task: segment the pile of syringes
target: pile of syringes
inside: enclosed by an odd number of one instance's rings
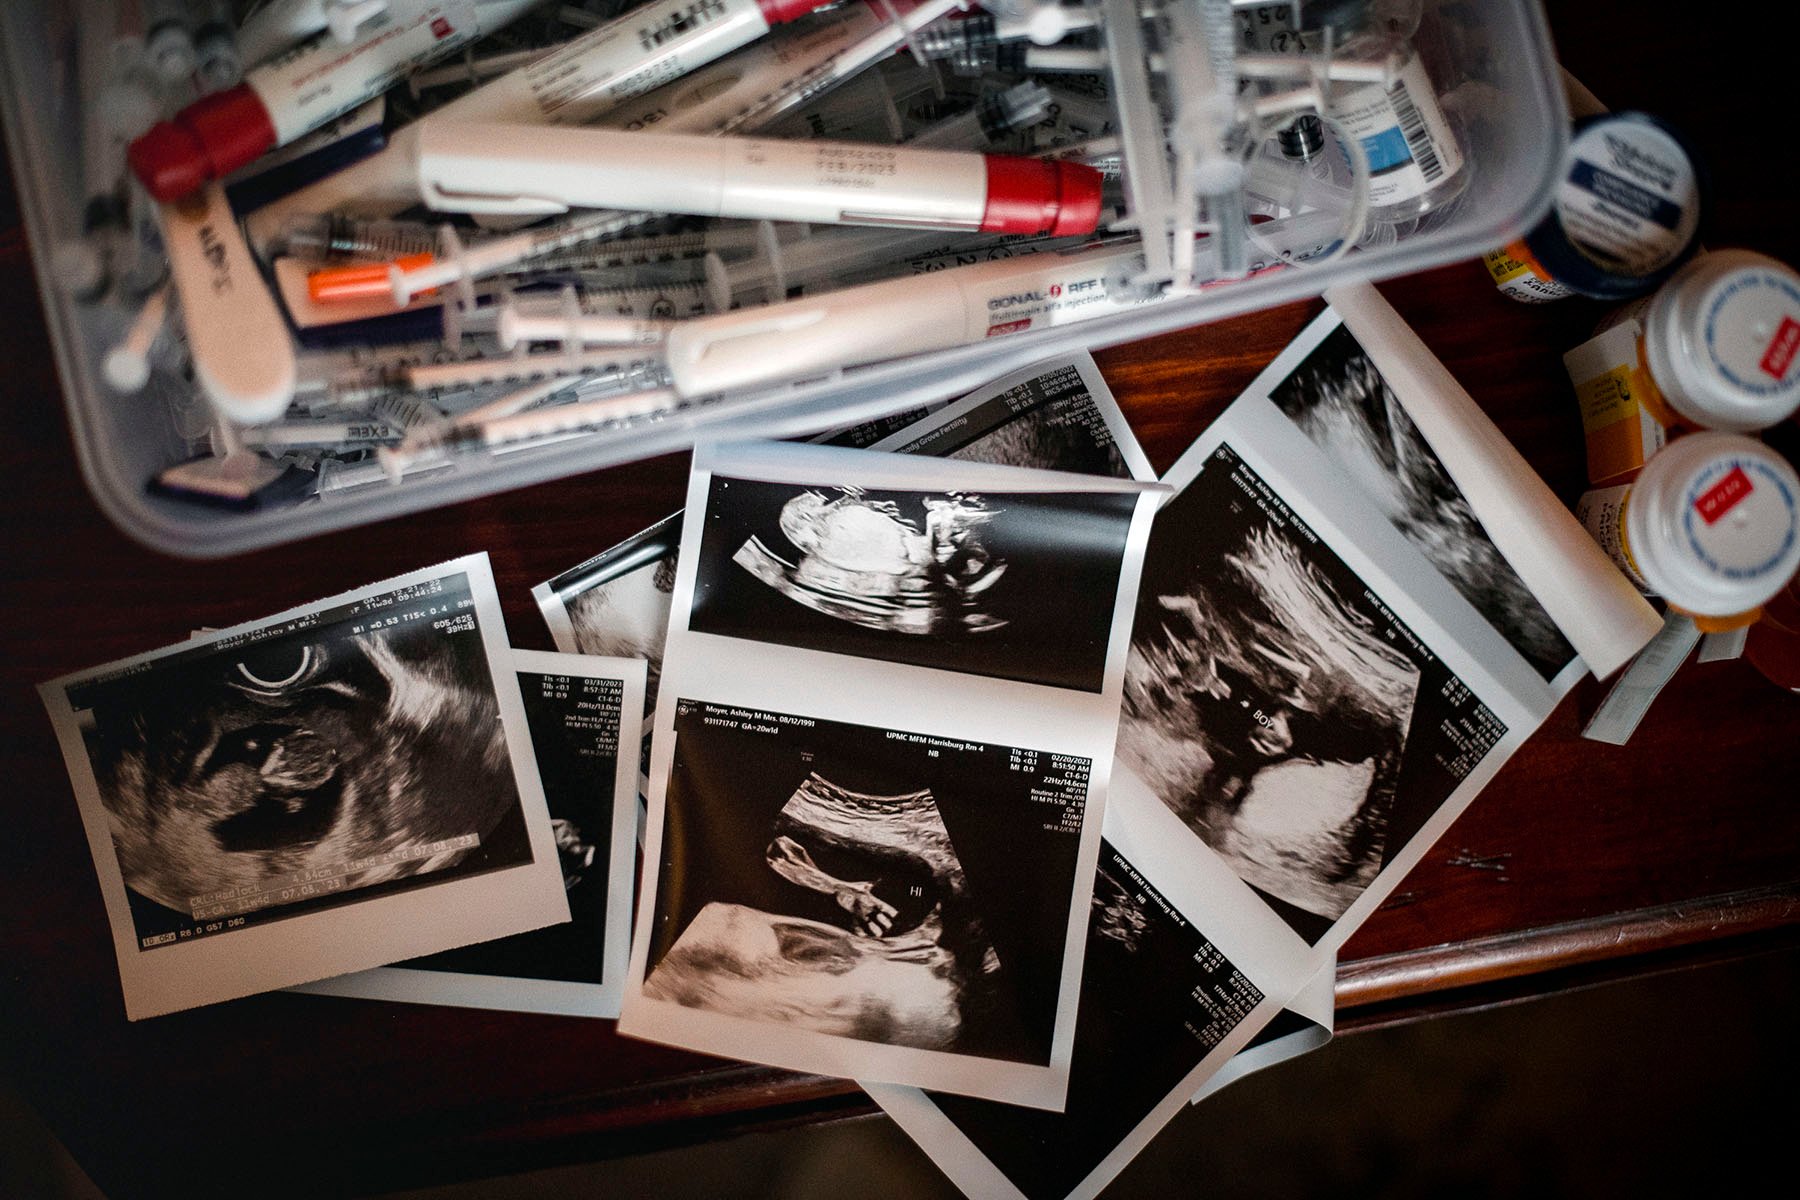
[[[54,252],[56,280],[82,303],[119,314],[103,374],[115,392],[166,397],[187,454],[148,482],[158,493],[237,508],[290,503],[452,466],[468,457],[624,430],[798,379],[1120,312],[1268,271],[1303,269],[1428,228],[1453,210],[1471,175],[1462,120],[1427,70],[1419,0],[1091,0],[835,0],[588,0],[270,0],[239,14],[226,0],[82,0],[68,21],[82,116],[83,234]]]

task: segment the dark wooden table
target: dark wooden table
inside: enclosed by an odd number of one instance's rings
[[[528,587],[669,512],[681,499],[686,459],[661,458],[217,563],[177,561],[140,548],[110,526],[84,491],[74,465],[15,203],[0,193],[0,361],[6,370],[0,439],[5,623],[0,624],[0,791],[6,811],[0,882],[0,1066],[109,1195],[322,1194],[475,1175],[662,1146],[861,1110],[867,1104],[849,1083],[706,1059],[615,1037],[611,1023],[284,995],[261,997],[131,1025],[124,1019],[106,920],[69,784],[32,685],[58,675],[474,550],[491,553],[516,646],[549,648]],[[1591,680],[1575,691],[1348,946],[1337,983],[1341,1025],[1353,1028],[1800,940],[1800,703],[1736,661],[1685,671],[1623,750],[1578,739],[1601,691]],[[1569,1],[1551,13],[1565,61],[1605,100],[1678,118],[1711,160],[1718,197],[1707,226],[1711,245],[1745,244],[1800,263],[1791,194],[1773,185],[1792,160],[1762,96],[1791,91],[1793,30],[1684,13],[1650,22],[1635,5]],[[1581,433],[1558,353],[1580,339],[1600,312],[1584,302],[1529,308],[1499,298],[1473,261],[1391,283],[1384,290],[1565,499],[1582,490]],[[1305,303],[1104,352],[1100,363],[1154,462],[1164,468],[1317,309]]]

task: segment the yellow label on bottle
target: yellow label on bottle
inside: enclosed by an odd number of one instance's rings
[[[1634,367],[1622,364],[1578,385],[1576,389],[1584,432],[1590,435],[1605,427],[1636,416],[1639,411],[1633,380]]]
[[[1572,294],[1566,287],[1540,274],[1533,264],[1513,251],[1513,245],[1483,254],[1483,262],[1497,288],[1512,299],[1528,303],[1542,303],[1562,298]]]
[[[1666,431],[1649,406],[1639,402],[1644,393],[1644,378],[1633,365],[1620,364],[1576,386],[1576,391],[1585,437],[1589,479],[1599,486],[1632,478],[1654,452],[1666,444]]]
[[[1640,572],[1630,548],[1626,525],[1626,510],[1631,490],[1630,485],[1619,485],[1588,491],[1578,499],[1575,509],[1576,518],[1632,583],[1647,594],[1651,594],[1648,584]]]
[[[1496,285],[1504,285],[1525,274],[1531,273],[1529,265],[1511,256],[1503,248],[1484,254],[1483,261]]]

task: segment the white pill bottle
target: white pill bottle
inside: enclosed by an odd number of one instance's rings
[[[1591,491],[1581,498],[1576,514],[1620,567],[1645,593],[1663,597],[1671,607],[1692,617],[1704,632],[1738,629],[1757,620],[1763,604],[1778,593],[1800,569],[1800,477],[1786,460],[1760,442],[1742,435],[1708,431],[1682,437],[1653,456],[1633,483]]]
[[[1718,250],[1693,259],[1660,288],[1642,312],[1638,356],[1661,400],[1674,416],[1694,427],[1745,433],[1765,429],[1792,415],[1800,404],[1800,274],[1778,260],[1747,250]]]
[[[1800,407],[1800,274],[1778,260],[1748,250],[1708,252],[1686,263],[1650,297],[1620,310],[1587,342],[1564,355],[1564,362],[1580,403],[1593,484],[1625,482],[1675,434],[1700,428],[1752,434],[1786,419]]]

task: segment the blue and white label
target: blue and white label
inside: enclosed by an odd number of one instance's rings
[[[1556,194],[1556,211],[1568,239],[1584,256],[1605,269],[1626,276],[1649,276],[1677,260],[1692,239],[1699,215],[1697,181],[1691,160],[1674,138],[1659,128],[1639,119],[1600,120],[1581,131],[1571,144],[1569,169]]]
[[[1359,141],[1368,159],[1370,168],[1369,205],[1377,209],[1411,201],[1432,191],[1462,171],[1463,157],[1421,62],[1415,55],[1389,84],[1372,83],[1348,91],[1333,104],[1332,113],[1348,134]]]

